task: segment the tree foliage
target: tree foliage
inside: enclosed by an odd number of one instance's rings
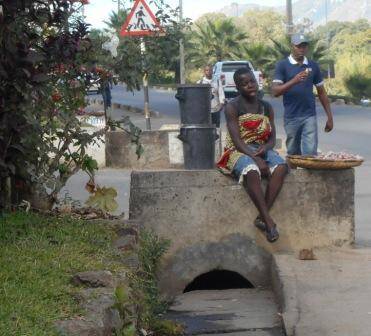
[[[274,68],[274,64],[276,59],[273,55],[271,47],[265,44],[261,43],[249,43],[244,45],[243,46],[241,52],[241,58],[244,59],[249,60],[253,63],[254,67],[262,71],[267,74]]]
[[[86,105],[85,97],[93,74],[100,83],[109,79],[108,72],[103,69],[98,70],[94,65],[94,49],[88,35],[88,28],[79,15],[84,0],[14,0],[10,1],[3,0],[1,4],[0,21],[0,76],[0,178],[3,187],[5,180],[11,179],[19,197],[27,199],[36,207],[50,208],[55,200],[58,193],[70,176],[82,168],[93,178],[96,163],[86,152],[88,145],[97,142],[103,135],[105,129],[90,133],[83,127],[78,115]]]
[[[276,12],[272,10],[250,10],[245,12],[241,18],[236,18],[234,22],[238,28],[242,30],[246,35],[247,33],[249,43],[258,44],[268,44],[271,38],[278,40],[284,36],[285,32],[285,28],[284,23],[285,19],[283,15]]]
[[[346,29],[337,34],[333,39],[329,52],[334,58],[337,58],[343,54],[351,51],[354,53],[361,53],[370,55],[371,51],[371,27],[367,28],[369,29],[363,31],[359,31],[355,33],[350,32]]]
[[[190,46],[191,50],[188,55],[189,61],[195,66],[201,66],[210,63],[214,63],[220,60],[233,59],[239,57],[242,44],[246,41],[247,35],[235,26],[235,25],[231,19],[217,19],[213,21],[209,20],[208,19],[204,25],[197,25],[197,29],[192,32],[190,39]]]
[[[275,62],[288,56],[291,52],[291,44],[285,33],[284,16],[271,10],[255,10],[245,12],[242,17],[232,19],[221,13],[207,13],[198,19],[187,37],[189,41],[187,62],[188,78],[194,80],[201,75],[200,67],[207,63],[214,63],[218,59],[217,52],[223,60],[233,60],[248,59],[258,69],[263,71],[266,77],[271,77],[273,73]],[[326,85],[332,94],[353,95],[349,86],[344,82],[352,73],[356,74],[353,81],[348,80],[348,83],[356,82],[358,77],[361,82],[362,75],[367,75],[366,67],[362,66],[362,70],[351,70],[347,63],[352,63],[353,57],[369,58],[371,45],[370,38],[371,34],[369,21],[363,19],[353,22],[330,22],[326,25],[314,28],[310,20],[306,19],[295,25],[295,31],[307,33],[311,39],[309,57],[317,61],[324,70],[330,62],[335,62],[336,79],[328,79]],[[245,35],[244,39],[233,38],[236,43],[229,44],[225,51],[224,37],[232,36],[228,29],[224,29],[218,35],[214,32],[217,22],[230,21],[234,26],[234,31]],[[223,48],[223,52],[217,51]]]

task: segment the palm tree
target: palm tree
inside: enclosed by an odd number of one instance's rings
[[[234,24],[231,19],[219,19],[212,21],[208,19],[204,25],[196,25],[197,29],[191,33],[191,51],[188,56],[191,62],[198,66],[208,63],[213,63],[225,59],[234,59],[239,57],[241,49],[241,42],[245,41],[247,37],[245,33],[239,30]]]
[[[125,10],[120,10],[119,12],[115,12],[113,11],[110,13],[109,18],[107,21],[104,21],[108,28],[105,28],[106,31],[115,31],[118,33],[120,32],[122,27],[125,22],[128,15],[128,12]]]
[[[270,50],[271,57],[273,58],[275,62],[289,56],[291,52],[291,43],[290,38],[286,36],[286,37],[283,38],[279,40],[276,40],[271,38],[271,40],[273,44]]]
[[[272,56],[269,46],[261,43],[254,43],[252,44],[248,44],[243,46],[241,52],[241,58],[251,61],[255,68],[260,70],[266,73],[270,71],[274,66],[275,60]]]
[[[317,62],[321,65],[328,64],[328,63],[333,60],[329,57],[328,52],[328,47],[325,41],[318,39],[313,39],[310,45],[309,53],[309,57]]]

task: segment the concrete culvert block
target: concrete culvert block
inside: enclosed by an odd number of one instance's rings
[[[161,237],[171,241],[171,245],[164,258],[160,276],[161,289],[170,296],[180,294],[197,276],[215,270],[226,270],[236,272],[247,279],[256,287],[269,285],[271,256],[273,252],[297,252],[303,249],[337,246],[348,246],[354,242],[354,170],[320,171],[297,169],[288,175],[271,213],[280,231],[280,238],[274,245],[267,242],[264,234],[257,230],[253,224],[257,211],[245,190],[232,179],[215,170],[193,171],[180,170],[154,171],[133,171],[131,180],[130,203],[130,219],[138,221]]]
[[[171,297],[179,294],[185,291],[187,287],[199,276],[215,270],[222,270],[236,273],[243,278],[253,287],[268,287],[270,284],[270,271],[271,255],[263,249],[259,247],[248,237],[235,234],[217,242],[210,242],[191,244],[187,247],[181,249],[172,255],[165,256],[163,263],[163,272],[160,273],[159,278],[161,291]],[[247,287],[236,287],[239,288],[249,288]]]

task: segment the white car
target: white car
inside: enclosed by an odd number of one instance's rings
[[[255,71],[250,61],[242,60],[240,61],[222,61],[218,62],[214,65],[213,74],[214,79],[220,79],[223,86],[226,98],[232,98],[237,96],[237,90],[233,78],[234,72],[239,69],[246,67],[250,69],[254,74],[258,84],[259,88],[259,96],[261,97],[264,95],[263,90],[263,75],[261,71]]]
[[[87,93],[90,94],[98,94],[99,92],[100,87],[97,81],[90,81],[90,83],[88,85],[88,89]]]

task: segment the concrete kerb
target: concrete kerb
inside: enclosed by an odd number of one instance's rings
[[[140,108],[131,106],[132,105],[128,105],[117,103],[112,103],[112,108],[119,109],[123,109],[133,113],[143,114],[144,112],[144,110]],[[98,98],[89,98],[89,102],[93,104],[96,104],[103,105],[103,100]],[[162,117],[161,113],[157,111],[150,110],[150,113],[151,117],[158,118]]]
[[[173,92],[177,91],[176,90],[176,88],[174,87],[168,86],[154,85],[150,87],[157,90],[159,90]]]
[[[295,335],[295,327],[300,318],[300,309],[298,301],[297,288],[297,280],[295,272],[286,272],[278,267],[275,256],[273,254],[271,265],[271,283],[273,291],[275,295],[276,299],[280,312],[281,321],[284,328],[287,336]],[[288,281],[282,281],[284,276]]]
[[[107,167],[132,169],[158,169],[181,168],[183,164],[181,155],[182,145],[181,141],[177,137],[178,130],[153,130],[151,131],[144,131],[141,133],[140,142],[145,150],[142,154],[139,159],[136,154],[137,146],[132,141],[130,135],[120,131],[112,131],[107,133],[106,138],[106,163]]]

